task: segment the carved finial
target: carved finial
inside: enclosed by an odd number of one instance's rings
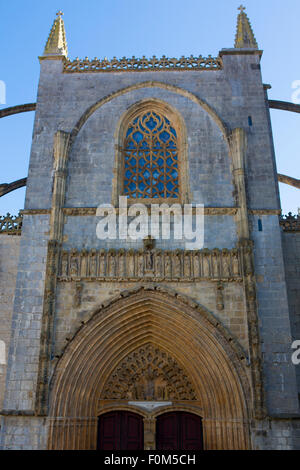
[[[235,48],[242,48],[240,49],[247,48],[258,49],[258,45],[255,38],[250,22],[245,12],[245,8],[242,4],[238,9],[240,12],[238,16],[237,24],[237,28],[235,40]]]
[[[67,57],[68,52],[67,47],[66,36],[65,31],[64,22],[62,18],[63,13],[62,11],[58,11],[52,27],[44,50],[43,57],[48,56],[63,56]]]

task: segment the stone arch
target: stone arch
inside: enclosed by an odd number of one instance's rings
[[[123,142],[128,124],[135,117],[144,111],[150,110],[155,111],[160,113],[169,119],[177,132],[178,144],[179,170],[180,192],[178,200],[172,202],[185,203],[189,203],[191,199],[189,183],[189,179],[187,139],[187,129],[183,118],[176,108],[163,100],[155,98],[146,98],[135,103],[121,115],[114,134],[116,152],[115,153],[114,175],[112,189],[112,204],[118,207],[118,198],[121,193],[123,176],[122,165],[123,154],[121,150],[123,146]],[[155,202],[161,202],[156,198],[155,200],[136,200],[136,202],[142,202],[146,203]]]
[[[89,107],[82,115],[75,125],[71,133],[71,143],[73,142],[81,128],[92,114],[99,108],[106,103],[107,103],[115,98],[135,90],[138,90],[142,88],[160,88],[177,93],[188,98],[203,108],[212,118],[216,122],[229,146],[229,142],[230,130],[227,125],[210,105],[194,94],[180,87],[173,85],[157,81],[147,81],[139,83],[120,89],[101,99]]]
[[[151,343],[163,349],[181,364],[194,386],[199,401],[197,405],[201,407],[204,427],[204,444],[206,449],[242,449],[249,448],[249,412],[251,397],[247,371],[243,363],[245,358],[241,349],[235,347],[226,331],[202,307],[191,305],[180,296],[173,296],[167,291],[141,288],[120,298],[97,310],[89,321],[77,333],[66,349],[56,368],[52,383],[50,398],[50,422],[49,449],[94,449],[96,444],[96,427],[101,390],[112,371],[120,362],[137,348]]]
[[[138,348],[124,358],[112,372],[106,382],[102,389],[101,396],[104,399],[152,400],[195,400],[197,399],[194,387],[182,368],[174,358],[160,348],[150,342]]]

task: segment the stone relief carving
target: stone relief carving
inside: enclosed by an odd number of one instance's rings
[[[148,401],[159,400],[196,400],[197,398],[192,384],[184,372],[173,358],[150,343],[128,355],[112,373],[108,379],[101,395],[101,399],[150,400]]]
[[[68,281],[74,279],[127,280],[147,279],[156,281],[167,280],[189,281],[199,279],[209,279],[233,281],[242,281],[240,254],[238,249],[229,250],[224,249],[185,251],[186,250],[164,251],[156,249],[150,249],[136,251],[132,249],[128,250],[121,249],[99,250],[89,250],[75,251],[62,251],[60,262],[59,276],[60,280]],[[248,269],[251,268],[250,260],[246,260],[249,264]]]

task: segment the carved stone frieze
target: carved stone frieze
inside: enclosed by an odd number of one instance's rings
[[[159,249],[141,250],[129,250],[119,249],[80,251],[74,250],[62,251],[61,256],[59,274],[59,279],[66,281],[82,279],[113,280],[129,280],[148,279],[152,281],[169,280],[189,281],[200,279],[210,279],[232,281],[241,281],[242,277],[240,257],[239,250],[235,249],[193,250],[189,251],[185,250],[164,251]]]
[[[197,399],[193,385],[182,369],[178,364],[170,355],[149,343],[133,352],[125,358],[113,372],[108,379],[101,394],[101,399],[151,400],[195,400]]]
[[[81,61],[78,57],[72,61],[68,59],[65,59],[63,73],[104,72],[133,71],[147,70],[148,71],[157,71],[161,70],[165,71],[178,70],[218,70],[222,68],[222,61],[220,57],[211,57],[213,56],[204,57],[200,55],[199,57],[189,56],[191,57],[172,58],[168,58],[165,56],[158,58],[154,56],[148,60],[144,55],[141,59],[135,57],[118,59],[115,57],[109,61],[107,58],[101,59],[95,58],[91,61],[87,57]]]

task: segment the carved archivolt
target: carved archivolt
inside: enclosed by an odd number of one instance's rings
[[[89,250],[80,250],[62,251],[59,274],[61,280],[83,279],[112,280],[135,280],[139,279],[155,281],[166,280],[176,280],[181,281],[203,279],[220,279],[236,281],[240,281],[242,275],[241,270],[240,251],[236,249],[193,250],[189,251],[182,250],[164,251],[156,249],[150,250],[113,250]]]
[[[113,371],[105,385],[101,398],[106,399],[147,400],[196,400],[196,394],[193,386],[184,372],[172,357],[155,346],[149,343],[133,352]]]

